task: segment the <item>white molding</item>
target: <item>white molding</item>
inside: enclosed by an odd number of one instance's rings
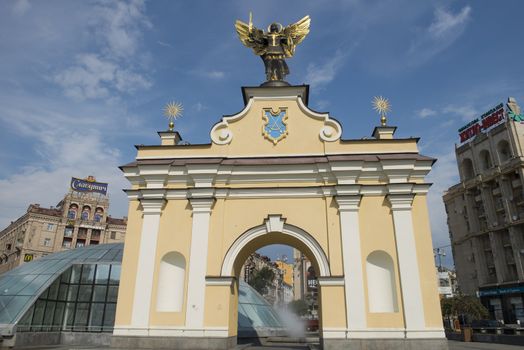
[[[114,336],[138,336],[161,337],[182,337],[187,338],[196,337],[225,338],[229,337],[229,333],[227,327],[206,327],[197,329],[197,328],[180,327],[158,326],[153,326],[146,328],[136,328],[128,326],[115,326],[113,333]]]
[[[284,218],[279,214],[276,215],[270,214],[267,219],[264,220],[265,226],[266,224],[266,229],[268,233],[273,232],[282,232],[283,230],[286,219]]]
[[[397,255],[403,306],[403,311],[407,331],[425,329],[424,309],[418,265],[419,261],[417,256],[417,252],[411,207],[413,195],[394,195],[388,197],[391,203],[392,207],[395,238],[397,249]]]
[[[321,337],[327,339],[346,339],[346,329],[344,328],[324,328],[320,330],[321,334]]]
[[[173,199],[212,198],[210,197],[233,199],[242,198],[240,199],[248,198],[252,199],[265,198],[322,198],[336,196],[355,195],[378,196],[383,196],[389,193],[386,185],[372,185],[363,184],[359,185],[338,185],[295,187],[269,187],[247,188],[212,188],[165,189],[165,198],[169,200]],[[128,198],[133,199],[140,199],[151,190],[147,189],[140,190],[128,190]],[[417,193],[426,193],[425,189],[429,187],[429,184],[414,184],[412,193],[404,195],[409,196]],[[410,201],[406,196],[406,205]],[[396,193],[387,197],[394,196],[398,196]],[[350,189],[346,186],[352,186]]]
[[[404,210],[411,211],[412,207],[414,196],[413,194],[399,194],[401,195],[393,194],[394,195],[388,194],[387,199],[389,202],[393,211],[397,211]]]
[[[361,195],[337,195],[335,198],[336,204],[337,202],[339,212],[350,211],[358,211],[361,199]]]
[[[412,329],[410,330],[406,330],[406,338],[411,339],[444,339],[446,338],[444,330],[441,328],[432,329],[430,328],[425,328],[427,329],[417,330]]]
[[[405,329],[401,328],[368,328],[366,329],[357,329],[359,330],[351,329],[347,329],[347,338],[350,339],[405,339]]]
[[[282,233],[297,239],[306,245],[312,253],[314,258],[320,267],[319,275],[323,277],[331,276],[328,260],[324,252],[321,247],[312,236],[305,231],[292,225],[284,224],[282,229]],[[266,224],[264,224],[254,227],[246,231],[236,239],[227,252],[222,265],[221,276],[230,276],[236,259],[239,254],[248,243],[262,235],[267,234],[268,230]]]
[[[331,161],[324,163],[288,164],[259,165],[239,164],[197,164],[175,165],[161,167],[150,166],[146,172],[145,165],[135,166],[135,172],[125,170],[124,174],[133,185],[143,187],[152,190],[160,190],[169,185],[178,185],[192,187],[196,189],[220,186],[257,184],[271,182],[287,183],[291,185],[298,182],[305,183],[320,184],[332,182],[341,185],[358,185],[359,180],[381,181],[389,178],[386,172],[382,167],[384,160],[374,160],[372,161]],[[430,184],[420,183],[431,168],[421,171],[413,171],[413,159],[397,160],[401,164],[395,170],[403,179],[403,183],[391,182],[387,185],[388,192],[394,194],[411,193],[415,188],[419,194],[427,191]]]
[[[149,325],[152,297],[153,281],[158,234],[160,222],[160,217],[162,208],[165,203],[165,199],[142,199],[141,202],[143,209],[144,216],[143,216],[137,264],[136,276],[132,309],[131,323],[134,328],[144,328]]]
[[[303,101],[301,97],[295,97],[295,98],[300,109],[304,114],[312,118],[322,120],[324,123],[323,127],[319,130],[319,135],[322,140],[326,142],[332,142],[340,139],[342,132],[342,128],[340,124],[335,120],[330,118],[329,113],[320,113],[313,111],[306,106]]]
[[[362,257],[360,232],[359,223],[359,215],[358,211],[361,199],[360,195],[335,196],[338,207],[341,232],[342,254],[344,272],[346,312],[346,320],[348,328],[359,329],[363,329],[367,328],[366,304],[364,289],[364,274],[362,264]]]
[[[160,215],[161,212],[167,200],[163,199],[154,199],[140,198],[140,203],[142,207],[143,215]]]
[[[250,110],[254,100],[252,97],[245,106],[244,109],[235,115],[223,117],[221,121],[213,126],[211,130],[210,135],[212,142],[218,145],[225,145],[230,143],[233,137],[233,132],[229,129],[229,124],[237,121],[243,118]]]
[[[235,281],[235,277],[231,276],[206,276],[206,285],[209,286],[231,286],[234,281]]]
[[[211,212],[211,208],[214,202],[214,198],[193,198],[189,200],[192,207],[193,213],[192,230],[191,237],[187,292],[186,317],[185,326],[190,329],[202,329],[204,322],[205,292],[209,233],[209,225]]]
[[[338,276],[336,277],[318,277],[318,281],[319,285],[324,286],[343,286],[345,285],[344,278],[343,276]]]
[[[195,213],[205,213],[209,214],[211,212],[211,208],[215,200],[214,198],[192,198],[190,199],[189,200],[189,204],[190,202],[193,211],[193,215]],[[194,221],[193,224],[195,223]]]

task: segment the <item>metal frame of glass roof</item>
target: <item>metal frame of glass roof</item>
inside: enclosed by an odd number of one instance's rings
[[[121,263],[124,243],[92,245],[81,248],[50,254],[39,259],[22,265],[0,276],[0,336],[12,336],[16,330],[15,326],[24,314],[38,298],[66,269],[75,264],[95,263]]]

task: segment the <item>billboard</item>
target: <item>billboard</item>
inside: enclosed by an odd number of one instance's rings
[[[472,121],[458,130],[460,138],[460,142],[462,143],[474,137],[480,133],[487,130],[503,121],[505,116],[504,111],[504,107],[502,103],[485,113],[480,118],[477,118]]]
[[[83,192],[89,192],[100,193],[106,196],[107,192],[108,184],[106,183],[100,183],[95,181],[94,178],[90,177],[87,179],[80,179],[72,177],[70,186],[74,191]]]

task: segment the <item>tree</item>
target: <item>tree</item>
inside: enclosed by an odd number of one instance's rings
[[[272,284],[275,277],[274,271],[267,267],[263,267],[261,270],[255,271],[252,277],[248,282],[256,291],[262,295],[266,295],[268,292],[268,286]]]
[[[303,316],[307,314],[308,312],[308,305],[305,300],[300,299],[298,300],[294,300],[289,303],[288,306],[291,311],[298,316]]]
[[[441,307],[442,315],[447,318],[453,317],[464,316],[470,319],[486,319],[489,315],[488,310],[480,303],[479,299],[473,296],[463,295],[459,295],[449,298],[445,298],[441,299]]]

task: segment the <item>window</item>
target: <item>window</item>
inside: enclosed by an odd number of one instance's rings
[[[480,162],[483,170],[486,170],[491,168],[492,166],[492,162],[490,154],[488,150],[482,150],[479,154]]]
[[[85,242],[83,241],[77,241],[76,244],[77,249],[79,247],[83,247],[85,246]]]
[[[64,237],[72,237],[74,229],[74,227],[68,226],[69,227],[65,227],[64,232]]]
[[[446,278],[440,278],[439,281],[439,286],[442,287],[449,287],[450,285],[449,280]]]
[[[461,165],[462,171],[463,180],[468,180],[473,178],[474,176],[474,170],[472,160],[468,158],[465,158],[462,162],[462,167]]]
[[[110,235],[110,239],[114,239],[112,240],[116,239],[116,233],[115,231],[111,231]]]
[[[99,207],[97,207],[95,211],[94,220],[97,222],[101,222],[103,217],[103,209]]]
[[[91,209],[89,206],[85,205],[82,209],[81,218],[83,220],[89,220]]]
[[[65,248],[71,248],[72,242],[71,240],[64,239],[63,244],[62,242],[62,247]]]
[[[47,226],[47,231],[54,231],[55,227],[55,225],[50,223],[48,223]]]
[[[45,238],[43,244],[43,245],[48,247],[51,246],[51,239],[49,238]]]
[[[71,219],[76,219],[77,212],[78,210],[78,206],[74,203],[70,205],[68,212],[68,218]]]
[[[7,244],[6,245],[6,250],[11,250],[12,246],[12,245],[13,244],[9,243]]]
[[[511,157],[510,145],[509,144],[506,140],[503,140],[499,142],[497,146],[497,150],[499,155],[500,162],[502,163],[510,159]]]
[[[101,234],[101,231],[97,229],[92,229],[91,238],[92,239],[99,239]]]

